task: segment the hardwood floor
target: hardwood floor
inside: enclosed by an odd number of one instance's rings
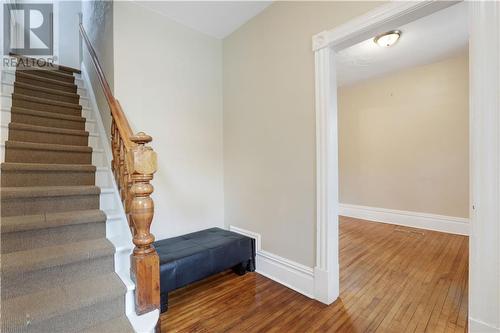
[[[170,294],[170,308],[161,318],[162,332],[371,332],[466,332],[468,311],[468,237],[370,222],[342,217],[340,221],[340,234],[341,296],[334,304],[327,306],[306,297],[256,273],[250,273],[240,277],[231,272],[226,272],[174,292]]]

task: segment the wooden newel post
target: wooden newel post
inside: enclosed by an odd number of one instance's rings
[[[134,230],[133,237],[133,241],[135,247],[131,256],[131,275],[136,284],[135,294],[136,312],[139,315],[160,308],[159,263],[158,255],[153,245],[154,237],[150,232],[150,227],[152,222],[154,211],[154,203],[150,196],[153,191],[153,187],[150,183],[157,168],[156,154],[151,147],[145,146],[153,139],[144,133],[140,132],[129,139],[136,144],[129,151],[127,161],[130,177],[132,184],[130,188],[130,216]]]

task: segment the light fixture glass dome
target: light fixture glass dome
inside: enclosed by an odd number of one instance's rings
[[[393,30],[388,32],[387,32],[377,36],[374,38],[374,42],[378,45],[382,47],[389,47],[395,44],[399,39],[401,35],[401,31],[397,30]]]

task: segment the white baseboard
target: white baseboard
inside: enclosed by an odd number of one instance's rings
[[[387,209],[348,204],[339,204],[339,215],[372,221],[399,225],[443,232],[462,235],[469,235],[469,228],[470,226],[468,218],[463,218],[424,213],[405,211]]]
[[[469,318],[469,332],[472,333],[496,333],[500,332],[500,328],[496,328],[485,323],[481,321],[473,319],[474,318]]]
[[[229,230],[256,239],[256,272],[306,296],[310,298],[314,298],[314,276],[313,269],[304,265],[295,262],[290,260],[262,250],[261,245],[261,235],[257,233],[253,232],[230,225]]]

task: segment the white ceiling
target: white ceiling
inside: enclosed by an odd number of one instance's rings
[[[273,1],[137,1],[138,3],[167,17],[179,23],[198,31],[219,39],[224,38],[233,32],[246,22],[258,14],[271,4]]]
[[[468,26],[467,3],[463,2],[400,27],[392,27],[402,31],[402,36],[396,44],[388,48],[381,48],[370,39],[340,51],[337,55],[337,79],[340,86],[347,85],[381,75],[404,68],[435,62],[457,53],[467,48],[468,44]]]

